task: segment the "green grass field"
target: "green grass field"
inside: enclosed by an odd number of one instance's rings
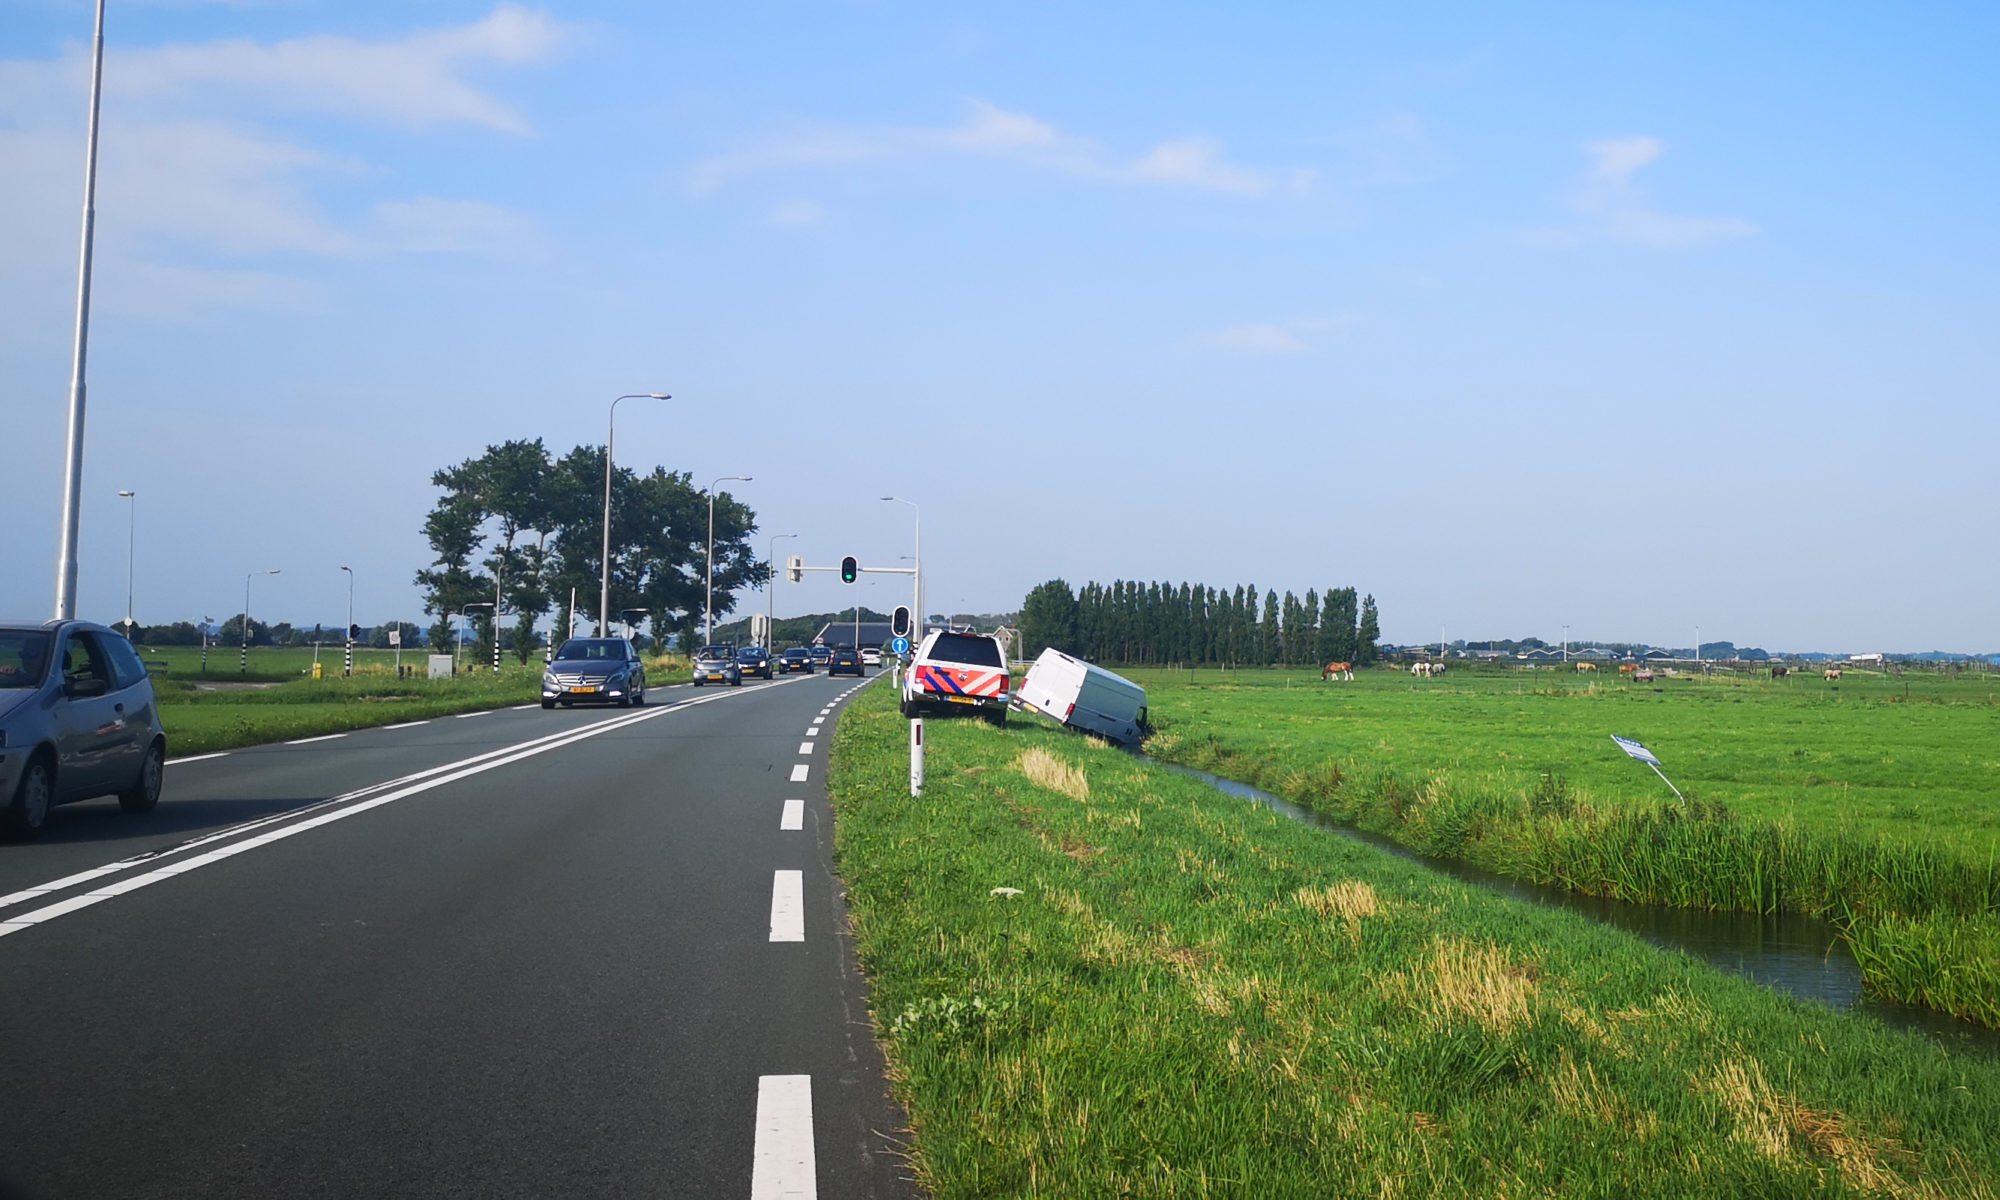
[[[1548,671],[1457,670],[1436,681],[1376,670],[1347,683],[1321,683],[1314,674],[1271,671],[1141,672],[1158,732],[1147,745],[1154,754],[1266,788],[1423,850],[1591,894],[1692,907],[1803,911],[1835,919],[1846,929],[1874,987],[1889,996],[2000,1024],[2000,882],[2000,679],[1988,674],[1887,676],[1847,671],[1836,689],[1816,675],[1776,681],[1763,677],[1662,678],[1652,685]],[[1645,766],[1626,757],[1609,738],[1614,732],[1646,743],[1690,801],[1684,809]]]
[[[166,679],[286,681],[308,676],[314,659],[313,647],[251,647],[248,656],[248,674],[239,673],[243,654],[238,646],[210,645],[206,673],[202,669],[202,650],[198,647],[138,646],[141,659],[150,663],[167,663]],[[355,656],[356,669],[392,670],[398,658],[393,650],[356,649]],[[317,654],[325,675],[338,675],[342,671],[344,652],[338,643],[321,646]],[[402,651],[401,662],[407,672],[424,673],[428,651],[420,649]],[[461,668],[490,665],[490,660],[477,662],[469,645],[460,658]],[[511,654],[504,656],[504,663],[518,664]],[[532,663],[540,664],[540,652],[533,654]]]
[[[911,1163],[937,1197],[1032,1196],[1991,1196],[2000,1158],[2000,1068],[1858,1018],[1788,999],[1569,913],[1510,902],[1037,722],[929,721],[926,795],[908,796],[905,725],[880,687],[842,713],[830,757],[839,862],[893,1082],[912,1117]]]

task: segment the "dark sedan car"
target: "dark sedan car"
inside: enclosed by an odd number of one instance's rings
[[[748,646],[738,651],[738,663],[744,676],[755,676],[768,680],[773,677],[773,665],[767,651],[762,646]]]
[[[814,664],[821,669],[825,669],[831,661],[832,650],[824,645],[814,645],[808,652]]]
[[[833,651],[827,667],[828,675],[848,673],[864,677],[866,673],[864,665],[858,653],[853,648],[844,646]]]
[[[646,683],[644,668],[636,649],[624,638],[571,638],[561,645],[543,675],[541,705],[545,709],[582,702],[604,702],[626,707],[645,704]]]
[[[814,661],[809,651],[801,647],[793,647],[782,652],[776,661],[779,673],[814,673]]]
[[[0,625],[0,833],[24,839],[41,833],[52,806],[114,793],[127,812],[143,812],[154,808],[162,791],[166,745],[150,680],[131,643],[108,628],[88,622],[58,621],[41,624]]]

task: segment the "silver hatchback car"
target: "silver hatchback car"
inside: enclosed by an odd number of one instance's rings
[[[18,839],[39,835],[53,806],[115,793],[126,812],[145,812],[157,805],[163,783],[166,743],[152,686],[134,648],[124,637],[101,625],[78,621],[54,621],[43,624],[0,623],[0,833]]]

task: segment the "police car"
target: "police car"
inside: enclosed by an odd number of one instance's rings
[[[940,630],[929,633],[918,647],[903,678],[901,709],[906,718],[935,713],[977,713],[996,726],[1005,726],[1008,708],[1010,680],[1004,650],[997,638],[972,633]]]

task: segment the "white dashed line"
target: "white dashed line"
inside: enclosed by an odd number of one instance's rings
[[[813,1139],[810,1075],[771,1075],[759,1077],[751,1200],[816,1200],[816,1170]]]
[[[820,730],[818,726],[811,726],[805,732],[805,736],[809,738],[816,737]]]
[[[802,870],[778,870],[774,874],[770,914],[770,926],[769,941],[774,942],[804,942]]]
[[[465,719],[484,716],[489,714],[491,710],[483,711],[455,714],[456,719]]]
[[[532,709],[540,706],[537,704],[524,704],[511,707],[513,711],[519,711]]]
[[[811,754],[816,744],[815,742],[809,741],[801,742],[797,753],[804,754]]]
[[[805,801],[801,799],[789,799],[785,801],[780,825],[781,831],[802,831]]]
[[[217,758],[226,757],[229,752],[214,752],[169,760],[167,766],[175,766]]]
[[[301,745],[347,737],[347,733],[337,733],[287,741],[286,745]]]
[[[809,764],[800,763],[794,765],[790,780],[792,782],[805,782],[809,774]]]
[[[813,721],[813,725],[817,726],[823,723],[825,719],[824,715],[816,716]]]
[[[431,722],[427,719],[424,720],[394,724],[381,727],[382,731],[405,729],[426,725]]]

